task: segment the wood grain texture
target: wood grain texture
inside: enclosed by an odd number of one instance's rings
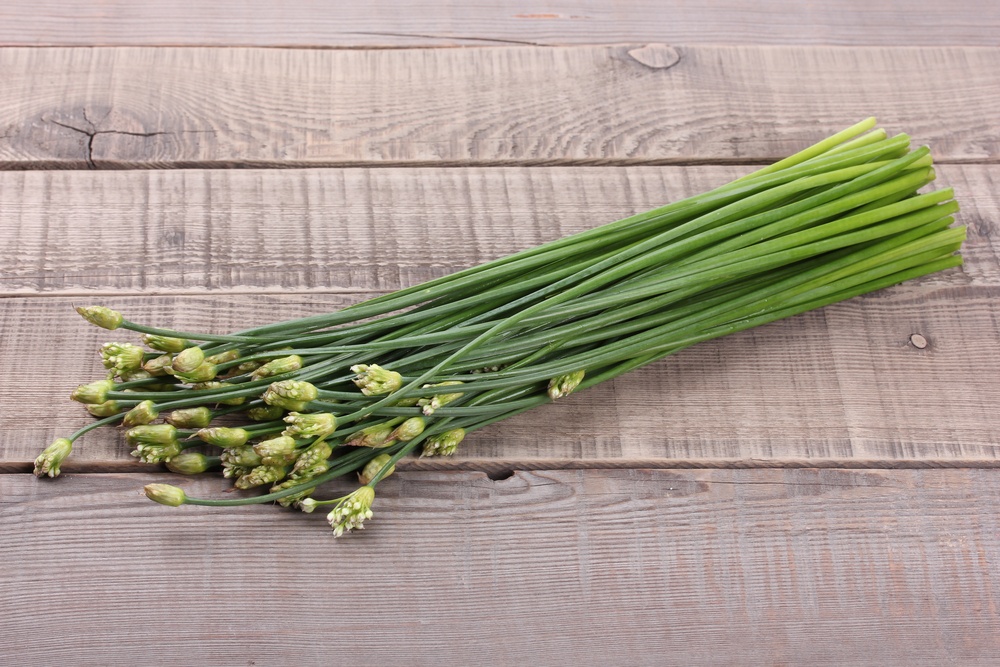
[[[1000,357],[996,353],[1000,332],[1000,288],[915,285],[902,286],[689,349],[647,368],[475,433],[460,447],[460,460],[482,461],[483,469],[494,470],[493,461],[641,459],[712,462],[716,465],[746,465],[746,461],[824,460],[933,466],[965,463],[979,465],[1000,460],[1000,421],[995,408],[1000,386]],[[0,364],[17,382],[0,383],[0,467],[22,472],[43,446],[93,419],[67,398],[71,388],[103,374],[97,350],[103,340],[129,338],[85,325],[70,308],[78,299],[52,298],[0,299],[0,328],[5,332]],[[134,319],[187,327],[215,325],[222,331],[276,319],[276,315],[322,312],[345,303],[345,295],[295,297],[222,295],[110,298],[101,301],[126,312]],[[118,431],[106,427],[83,438],[64,469],[141,469],[141,464],[129,465],[128,447]],[[929,345],[919,350],[909,342],[912,333],[923,334]]]
[[[106,0],[98,4],[81,0],[9,0],[0,7],[0,43],[10,45],[166,45],[346,47],[471,46],[486,44],[525,43],[537,44],[610,43],[641,40],[683,43],[893,45],[996,45],[1000,19],[997,4],[982,0],[955,0],[946,4],[929,0],[870,2],[847,0],[835,3],[804,3],[793,0],[763,0],[752,4],[734,0],[707,3],[649,0],[609,3],[576,0],[400,3],[384,0],[362,3],[309,1],[277,4],[258,0],[222,0],[210,3],[186,0],[157,3],[132,3],[125,0]]]
[[[140,496],[141,484],[174,479],[155,475],[81,475],[44,483],[24,475],[0,475],[0,558],[18,566],[0,573],[5,612],[0,617],[0,649],[11,664],[133,665],[155,654],[157,665],[189,665],[194,654],[201,663],[241,666],[359,664],[402,665],[538,664],[551,665],[865,665],[994,664],[1000,649],[1000,518],[1000,492],[991,471],[669,471],[631,470],[520,473],[496,483],[479,473],[401,473],[379,485],[374,517],[364,532],[334,542],[321,514],[306,515],[269,506],[231,509],[158,507]],[[223,485],[211,479],[184,483],[191,493],[217,495]],[[327,493],[350,489],[346,481]]]
[[[892,130],[906,130],[921,142],[931,142],[939,161],[990,161],[1000,156],[1000,139],[991,118],[1000,102],[1000,49],[964,47],[884,48],[677,46],[679,61],[628,55],[643,44],[591,47],[386,50],[326,50],[163,48],[8,48],[0,52],[0,168],[82,168],[403,165],[611,164],[772,161],[871,114],[882,116]]]
[[[752,167],[705,167],[398,169],[78,172],[0,172],[0,246],[7,261],[0,266],[0,295],[65,295],[96,298],[106,294],[287,293],[348,292],[357,295],[408,286],[713,188],[751,171]],[[963,269],[927,278],[923,284],[955,287],[1000,286],[1000,165],[942,165],[936,186],[952,186],[963,209],[958,218],[970,227]]]

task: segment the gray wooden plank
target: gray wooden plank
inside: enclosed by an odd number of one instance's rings
[[[0,43],[10,45],[165,45],[349,47],[452,46],[517,43],[547,44],[624,42],[641,40],[686,43],[821,44],[858,45],[996,45],[1000,14],[995,3],[972,0],[954,0],[946,4],[929,0],[881,3],[847,0],[835,3],[803,3],[792,0],[764,0],[754,3],[726,0],[708,3],[649,0],[635,0],[625,3],[580,2],[576,0],[404,3],[381,0],[361,4],[301,2],[279,5],[258,0],[220,0],[209,4],[192,0],[137,4],[121,0],[106,0],[98,4],[81,0],[9,0],[0,7]]]
[[[1000,653],[998,488],[993,470],[857,471],[808,469],[721,471],[538,471],[495,482],[478,473],[400,473],[379,485],[374,517],[363,532],[334,542],[321,514],[306,515],[269,506],[231,509],[158,507],[140,495],[144,483],[174,480],[166,475],[79,475],[45,483],[23,475],[0,475],[0,556],[6,564],[0,575],[0,649],[11,664],[133,665],[154,659],[161,665],[188,665],[195,660],[215,665],[360,664],[406,665],[533,664],[557,665],[784,664],[835,665],[993,664]],[[189,492],[217,496],[223,484],[210,479],[184,481]],[[346,481],[327,492],[332,495],[352,488]]]
[[[168,48],[7,48],[0,52],[0,168],[82,168],[403,165],[612,164],[770,161],[870,115],[882,115],[893,131],[904,130],[933,145],[941,161],[990,161],[1000,155],[1000,143],[992,119],[1000,100],[1000,52],[991,47],[869,47],[651,46],[639,44],[594,47],[367,50]]]
[[[408,286],[716,187],[750,171],[752,167],[705,167],[397,169],[79,172],[0,172],[0,244],[7,261],[0,266],[0,295],[48,294],[97,298],[106,295],[228,293],[295,293],[384,291]],[[941,165],[936,187],[953,186],[963,209],[958,218],[970,229],[963,268],[926,279],[925,284],[947,286],[1000,285],[1000,167],[987,165]]]
[[[712,461],[716,465],[745,465],[748,460],[787,466],[787,461],[822,460],[827,464],[916,465],[991,464],[1000,458],[1000,420],[994,407],[999,393],[1000,288],[934,286],[914,282],[686,350],[652,366],[475,433],[461,447],[458,458],[492,470],[509,465],[495,461],[608,460]],[[103,375],[97,348],[106,340],[130,339],[125,332],[111,333],[86,324],[71,310],[78,297],[0,299],[0,329],[5,333],[0,362],[10,380],[0,384],[0,466],[22,472],[42,447],[93,419],[67,397],[73,387]],[[119,297],[101,300],[139,320],[186,328],[212,327],[222,332],[274,320],[279,314],[300,315],[327,311],[348,301],[349,295],[261,296],[223,294],[216,296]],[[121,469],[131,460],[120,432],[109,428],[84,436],[65,469]],[[913,333],[924,335],[928,346],[919,350],[909,342]]]

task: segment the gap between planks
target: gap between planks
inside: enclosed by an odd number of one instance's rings
[[[696,459],[688,460],[652,459],[518,459],[456,459],[452,460],[414,459],[402,459],[396,466],[397,472],[481,472],[494,481],[505,479],[520,472],[533,472],[583,470],[761,470],[772,469],[883,470],[986,469],[1000,469],[1000,459],[845,459],[799,458],[777,459]],[[70,458],[62,467],[63,475],[98,474],[154,474],[167,472],[161,468],[153,469],[148,465],[132,461],[89,461],[75,462]],[[0,462],[0,474],[7,475],[31,474],[33,465],[29,462]],[[213,474],[209,473],[202,478],[211,478]],[[181,480],[185,477],[177,474],[176,479]]]

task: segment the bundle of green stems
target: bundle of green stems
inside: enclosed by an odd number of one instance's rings
[[[448,456],[473,431],[641,367],[692,345],[828,305],[960,264],[965,227],[950,227],[958,208],[950,189],[918,193],[935,178],[929,148],[911,149],[907,135],[887,136],[872,117],[794,155],[709,192],[333,312],[219,335],[140,325],[101,305],[77,309],[91,324],[140,333],[146,346],[109,342],[100,349],[108,377],[77,388],[71,395],[99,419],[50,445],[36,460],[35,474],[54,477],[78,438],[99,426],[122,423],[135,457],[185,475],[221,469],[241,489],[270,486],[268,493],[228,500],[190,498],[178,487],[159,483],[146,486],[147,496],[166,505],[237,505],[275,501],[310,512],[330,504],[329,522],[337,536],[370,518],[375,486],[407,455]],[[312,495],[323,482],[357,472],[362,486],[347,496],[321,501]]]

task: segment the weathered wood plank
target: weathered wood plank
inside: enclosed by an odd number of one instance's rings
[[[939,161],[994,161],[1000,154],[1000,139],[991,120],[1000,101],[1000,50],[968,47],[883,48],[678,46],[678,63],[665,45],[631,55],[641,44],[593,47],[388,50],[327,50],[164,48],[9,48],[0,52],[0,164],[6,168],[78,168],[391,165],[606,164],[773,160],[874,113],[935,147]]]
[[[164,45],[344,47],[467,46],[486,43],[587,44],[646,40],[685,43],[824,44],[857,45],[996,45],[1000,14],[995,3],[972,0],[955,0],[946,4],[929,0],[915,0],[905,3],[873,3],[860,0],[846,0],[833,4],[805,4],[792,0],[764,0],[750,4],[738,0],[704,3],[633,0],[627,3],[582,3],[571,0],[476,2],[395,3],[390,0],[330,5],[311,2],[278,5],[260,0],[246,1],[224,0],[207,4],[193,0],[138,4],[117,0],[94,3],[81,0],[11,0],[0,5],[0,43],[7,45]]]
[[[85,172],[0,172],[0,245],[7,261],[0,267],[0,295],[200,293],[222,290],[247,293],[394,290],[710,189],[748,172],[752,167],[708,167],[398,169]],[[936,186],[953,186],[963,209],[959,217],[970,229],[963,268],[926,279],[925,285],[1000,285],[1000,165],[942,165]]]
[[[22,475],[0,475],[0,556],[6,564],[0,583],[6,613],[0,615],[0,649],[11,664],[127,665],[147,662],[150,654],[162,665],[190,665],[192,655],[214,665],[339,664],[423,665],[516,664],[574,665],[755,664],[839,665],[994,664],[999,651],[1000,495],[993,471],[665,471],[633,470],[522,473],[495,483],[480,473],[399,473],[379,486],[374,518],[364,532],[334,542],[321,516],[269,507],[226,509],[157,507],[139,494],[142,483],[175,480],[163,475],[79,475],[47,484]],[[192,493],[217,495],[223,485],[214,479],[184,482]],[[111,650],[107,637],[122,638]],[[369,572],[364,563],[385,564]]]
[[[1000,460],[1000,418],[995,408],[1000,389],[1000,355],[995,354],[1000,336],[1000,290],[996,287],[951,287],[916,284],[898,287],[714,342],[702,344],[645,369],[471,435],[459,456],[494,470],[493,461],[604,459],[714,462],[718,465],[745,465],[748,460],[777,461],[810,459],[932,466],[966,461],[975,464]],[[0,329],[5,333],[0,362],[10,380],[0,384],[0,466],[21,472],[43,446],[92,419],[67,397],[73,387],[103,374],[97,350],[102,341],[129,337],[87,326],[70,308],[79,299],[53,298],[0,299]],[[275,320],[280,315],[301,315],[329,310],[350,301],[349,295],[279,296],[222,295],[109,298],[101,300],[139,320],[184,328],[229,330]],[[129,459],[127,445],[116,430],[106,429],[87,435],[65,467],[118,468]],[[908,342],[912,333],[923,335],[929,344],[920,350]]]

